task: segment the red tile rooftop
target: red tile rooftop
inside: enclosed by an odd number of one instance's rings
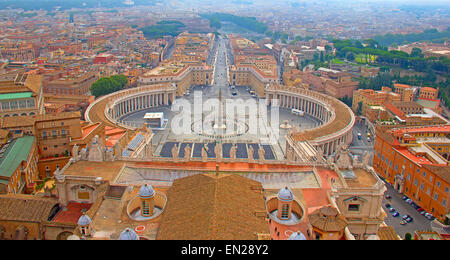
[[[397,148],[396,150],[401,154],[410,160],[417,164],[434,164],[433,162],[428,159],[424,156],[417,156],[413,154],[406,148]]]
[[[407,128],[402,128],[393,130],[393,133],[399,135],[397,134],[413,133],[432,132],[436,132],[449,133],[450,131],[450,125],[442,125],[440,126],[427,126],[423,127]]]
[[[78,220],[83,213],[82,210],[86,211],[90,209],[92,205],[93,204],[83,203],[77,203],[69,202],[65,209],[60,210],[53,220],[53,222],[59,223],[72,224],[77,224]]]
[[[87,136],[95,129],[101,124],[99,123],[94,123],[96,124],[89,125],[85,127],[82,128],[82,139],[83,139]]]

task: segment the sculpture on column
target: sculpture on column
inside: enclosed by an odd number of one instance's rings
[[[171,154],[172,152],[172,157],[173,161],[177,161],[178,159],[178,145],[176,144],[172,147]]]

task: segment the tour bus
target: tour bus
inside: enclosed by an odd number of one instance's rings
[[[302,111],[297,109],[293,109],[292,108],[291,113],[296,115],[303,116],[304,115],[304,111]]]

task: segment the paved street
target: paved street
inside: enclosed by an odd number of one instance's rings
[[[383,198],[383,208],[386,212],[387,216],[385,219],[385,223],[388,225],[393,226],[397,234],[402,238],[404,238],[405,234],[408,233],[414,234],[414,231],[419,230],[424,230],[426,231],[431,230],[431,221],[427,219],[423,216],[418,213],[416,209],[401,199],[403,195],[398,193],[391,185],[387,184],[386,183],[387,189],[384,196],[389,195],[393,198],[389,200]],[[414,219],[413,222],[404,225],[400,225],[401,217],[406,214],[410,215]],[[385,206],[386,203],[388,203],[401,214],[397,217],[393,217],[391,212],[389,212]]]

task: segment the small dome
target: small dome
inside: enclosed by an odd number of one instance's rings
[[[87,214],[83,214],[82,217],[81,215],[78,221],[78,225],[82,226],[86,226],[90,224],[91,223],[91,219]]]
[[[140,189],[139,193],[139,197],[144,198],[149,198],[153,197],[154,193],[154,191],[151,185],[144,184]]]
[[[119,240],[139,240],[139,237],[135,231],[129,228],[125,228],[127,229],[123,230],[119,237]]]
[[[295,232],[291,234],[287,240],[307,240],[303,233],[302,234],[299,230],[298,232]]]
[[[288,187],[285,187],[280,190],[278,194],[278,199],[285,201],[291,201],[295,198],[294,197],[291,191]]]

